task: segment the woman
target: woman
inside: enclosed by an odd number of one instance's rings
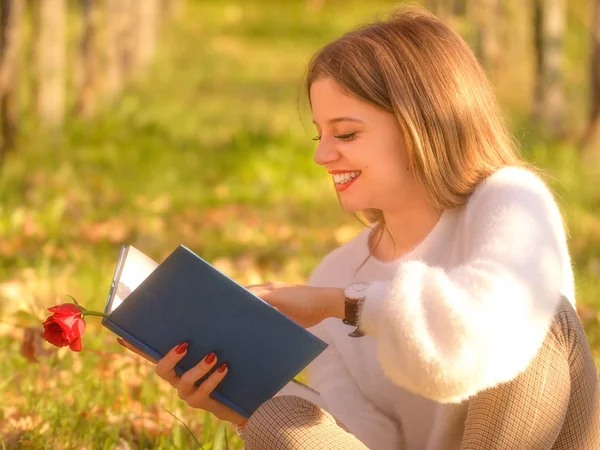
[[[406,8],[387,20],[353,31],[324,47],[310,61],[306,85],[319,141],[314,160],[332,175],[341,204],[348,212],[362,212],[371,225],[350,242],[330,253],[314,271],[307,287],[273,282],[248,288],[326,341],[330,345],[309,367],[309,384],[321,395],[315,396],[292,385],[261,406],[248,421],[208,397],[227,372],[226,365],[198,387],[193,384],[218,362],[213,354],[179,379],[172,369],[186,351],[181,345],[158,362],[156,372],[174,386],[190,406],[208,410],[240,427],[248,448],[383,449],[600,449],[600,392],[598,377],[584,332],[572,307],[575,301],[573,275],[560,211],[545,184],[521,162],[506,129],[483,71],[465,42],[437,18],[417,8]]]

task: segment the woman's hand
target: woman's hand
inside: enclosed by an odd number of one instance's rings
[[[211,393],[227,374],[227,365],[223,364],[204,381],[199,386],[195,386],[196,381],[200,379],[217,364],[217,359],[213,352],[208,355],[195,366],[186,372],[180,378],[175,372],[174,367],[185,355],[187,351],[187,342],[172,349],[161,359],[157,361],[122,339],[118,337],[117,341],[123,346],[151,362],[156,363],[155,371],[158,376],[166,381],[178,391],[179,398],[185,401],[190,407],[204,410],[212,413],[221,420],[225,420],[242,427],[247,421],[244,417],[226,406],[210,397]]]
[[[246,286],[247,289],[277,309],[282,313],[302,326],[306,328],[312,327],[328,317],[344,318],[344,296],[343,289],[337,288],[327,288],[299,285],[295,285],[279,282],[268,282],[263,284]]]

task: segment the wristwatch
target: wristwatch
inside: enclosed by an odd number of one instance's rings
[[[364,336],[364,332],[358,327],[358,318],[361,305],[365,298],[366,291],[370,285],[365,282],[358,282],[349,285],[344,289],[345,305],[345,316],[343,320],[344,324],[355,326],[357,327],[353,332],[349,333],[349,337],[359,337]]]

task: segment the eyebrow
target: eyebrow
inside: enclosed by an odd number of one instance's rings
[[[364,121],[360,120],[361,119],[345,116],[341,117],[339,117],[333,118],[327,121],[328,124],[332,124],[340,122],[348,121],[352,122],[363,123],[364,125]],[[317,124],[314,120],[313,121],[314,124]]]

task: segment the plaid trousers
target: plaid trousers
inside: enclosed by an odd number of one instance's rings
[[[525,371],[510,381],[481,392],[470,399],[461,446],[461,450],[585,450],[600,449],[600,382],[588,342],[579,318],[569,302],[564,297],[558,307],[542,347]],[[339,421],[313,403],[296,396],[280,396],[268,400],[253,414],[243,432],[247,450],[286,449],[311,450],[367,450],[366,446],[349,432]]]

